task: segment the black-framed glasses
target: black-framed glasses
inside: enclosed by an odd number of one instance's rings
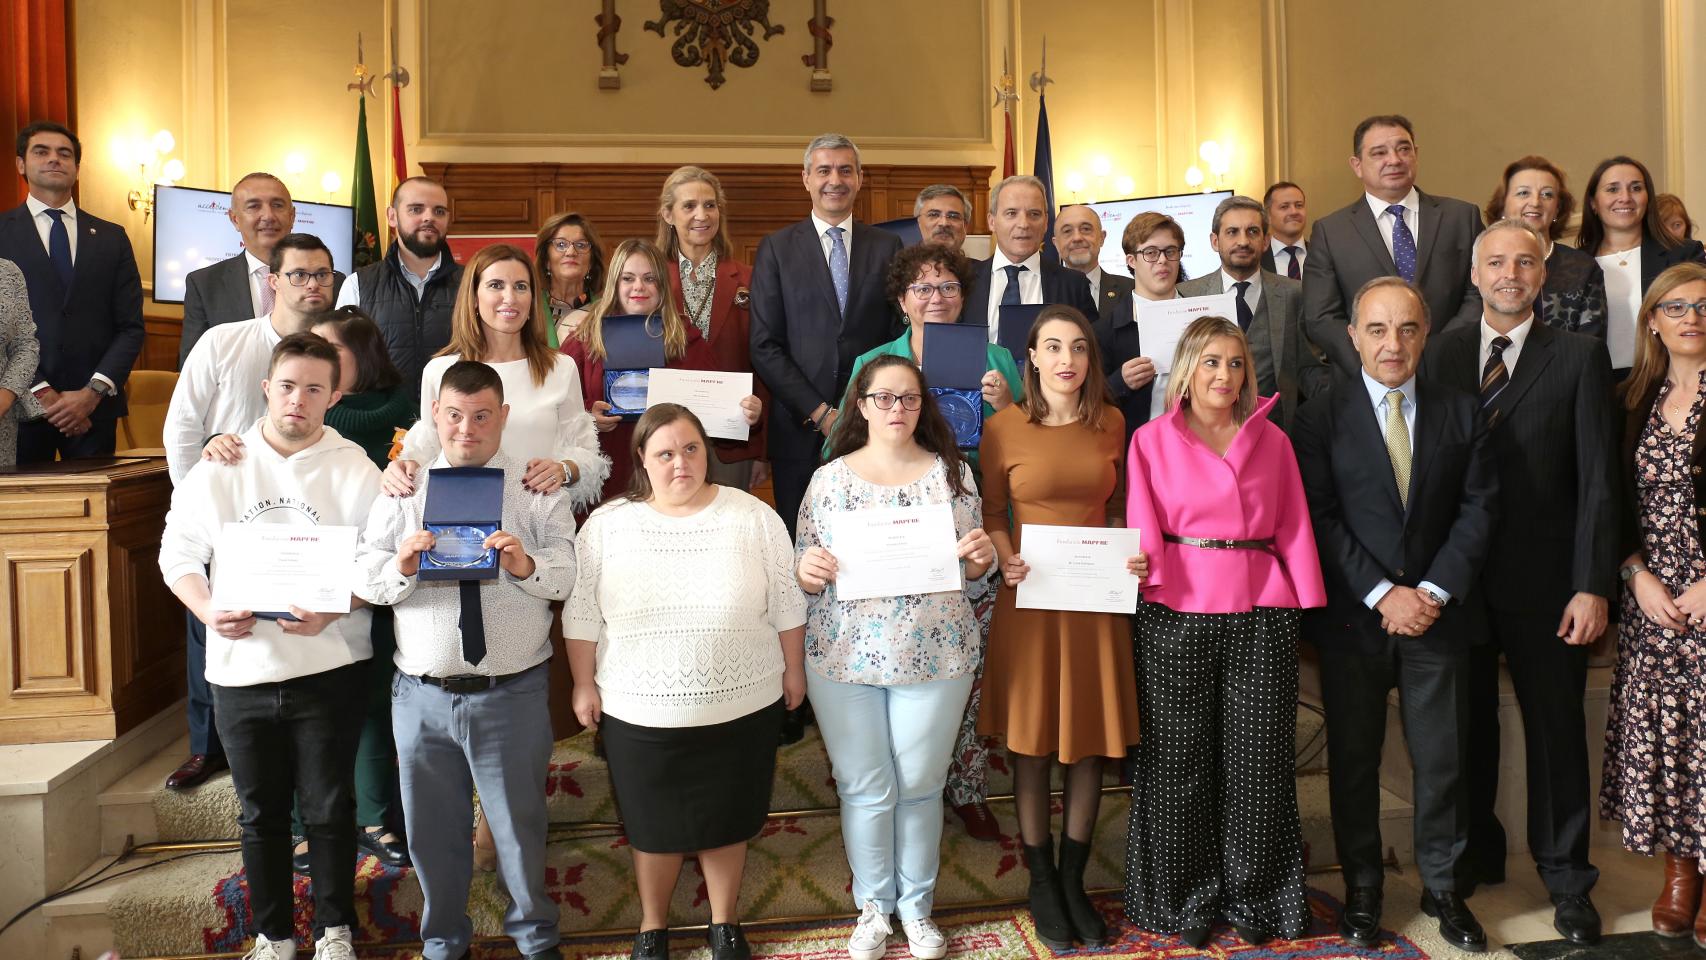
[[[881,410],[887,411],[893,409],[897,399],[905,411],[914,412],[920,410],[924,397],[919,393],[896,394],[886,391],[876,391],[863,395],[863,399],[871,400]]]
[[[1181,259],[1182,253],[1182,248],[1178,246],[1170,246],[1166,247],[1144,247],[1135,252],[1146,262],[1153,263],[1163,258],[1169,261],[1177,261]]]
[[[938,291],[944,299],[956,299],[961,295],[962,285],[956,281],[947,281],[940,283],[918,283],[912,284],[907,288],[913,297],[922,301],[931,299]]]
[[[1686,316],[1690,310],[1703,319],[1706,319],[1706,300],[1702,300],[1691,303],[1681,300],[1669,300],[1658,303],[1657,308],[1666,316],[1673,319],[1680,319]]]
[[[591,249],[591,242],[584,240],[577,240],[555,239],[550,242],[550,247],[554,252],[561,254],[571,249],[578,253],[585,253]]]
[[[312,272],[304,270],[292,270],[282,274],[292,286],[301,287],[307,285],[310,279],[320,286],[328,286],[332,284],[335,274],[330,270],[323,270]]]

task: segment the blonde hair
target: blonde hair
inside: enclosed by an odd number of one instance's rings
[[[484,320],[479,316],[477,293],[483,274],[495,264],[508,261],[518,262],[526,269],[530,289],[526,300],[528,319],[520,334],[533,383],[541,387],[559,357],[549,345],[541,311],[537,307],[538,274],[526,253],[511,244],[493,244],[476,251],[465,267],[453,308],[450,341],[436,356],[457,356],[462,359],[484,361],[487,353]]]
[[[720,180],[713,174],[699,166],[687,165],[676,169],[665,180],[659,200],[658,229],[655,244],[673,263],[679,255],[680,245],[675,229],[667,216],[676,203],[676,191],[683,185],[694,182],[703,183],[711,187],[719,214],[717,231],[712,241],[712,246],[720,261],[732,260],[733,252],[727,229],[727,200]]]
[[[1644,297],[1637,312],[1633,364],[1624,389],[1624,406],[1631,411],[1636,410],[1646,395],[1666,376],[1671,356],[1659,335],[1648,326],[1659,304],[1680,286],[1694,282],[1706,282],[1706,265],[1695,262],[1684,262],[1668,268],[1655,278]]]
[[[1241,425],[1253,413],[1257,402],[1256,373],[1245,334],[1235,322],[1221,316],[1203,316],[1191,322],[1178,341],[1166,390],[1166,409],[1189,404],[1188,390],[1195,370],[1203,354],[1214,340],[1224,337],[1236,340],[1243,357],[1245,374],[1233,412],[1235,420]]]
[[[652,262],[660,290],[660,303],[657,313],[661,318],[666,359],[678,359],[685,355],[687,343],[686,323],[675,306],[672,288],[664,268],[666,262],[660,250],[648,241],[636,238],[623,241],[613,253],[601,296],[571,335],[585,345],[585,353],[589,359],[602,361],[606,355],[602,334],[602,322],[607,315],[622,315],[618,293],[621,275],[629,259],[637,255],[645,257]]]

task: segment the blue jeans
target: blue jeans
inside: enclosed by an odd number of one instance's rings
[[[512,900],[504,918],[504,930],[523,954],[541,953],[560,942],[557,905],[546,893],[544,880],[547,825],[545,782],[553,744],[548,703],[548,667],[543,663],[505,684],[476,693],[454,694],[399,672],[393,676],[391,714],[396,743],[409,850],[424,896],[420,935],[426,960],[454,960],[462,955],[473,935],[466,907],[473,867],[471,843],[473,792],[476,787],[497,849],[499,879]]]
[[[828,751],[838,791],[845,848],[853,875],[852,891],[856,910],[869,901],[905,920],[930,917],[938,869],[943,817],[943,790],[956,737],[974,679],[973,675],[906,685],[882,686],[842,683],[826,679],[807,666],[808,692]]]

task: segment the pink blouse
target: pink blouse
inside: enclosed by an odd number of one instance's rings
[[[1279,397],[1262,398],[1223,456],[1218,456],[1193,433],[1178,406],[1136,430],[1128,451],[1126,526],[1140,530],[1141,547],[1148,557],[1148,577],[1142,584],[1142,598],[1182,613],[1245,613],[1258,606],[1291,608],[1324,607],[1326,598],[1309,512],[1290,438],[1266,416]],[[1164,542],[1163,534],[1206,539],[1274,539],[1273,553],[1256,549],[1214,549]]]

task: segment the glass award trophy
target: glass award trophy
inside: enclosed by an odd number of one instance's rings
[[[611,405],[609,415],[632,419],[639,417],[646,410],[649,370],[666,366],[661,315],[621,315],[605,317],[602,322],[602,336],[605,352],[603,383],[605,400]]]
[[[426,501],[423,512],[423,526],[436,538],[433,547],[421,555],[418,577],[422,580],[494,579],[499,575],[496,552],[484,546],[485,540],[501,527],[504,483],[504,471],[494,468],[457,468],[441,467],[427,471]]]

